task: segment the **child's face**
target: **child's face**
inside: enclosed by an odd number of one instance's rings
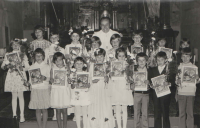
[[[99,44],[100,43],[94,42],[92,44],[92,48],[95,49],[100,47]]]
[[[139,57],[138,60],[138,64],[140,68],[144,68],[147,62],[145,58],[146,57]]]
[[[118,48],[120,43],[120,39],[116,38],[117,39],[113,39],[111,42],[113,48]]]
[[[38,52],[35,56],[35,59],[37,63],[41,63],[44,59],[43,55],[39,53]]]
[[[158,46],[161,47],[165,47],[166,43],[166,40],[162,39],[163,40],[158,41]]]
[[[58,42],[59,39],[57,35],[53,35],[52,37],[51,35],[50,41],[53,43]]]
[[[72,41],[74,42],[78,42],[80,37],[79,34],[75,33],[74,32],[71,36]]]
[[[185,63],[189,63],[191,58],[193,58],[191,56],[186,54],[182,54],[181,58],[184,64]]]
[[[166,59],[162,57],[157,57],[157,62],[158,66],[164,66],[166,61]]]
[[[62,57],[58,57],[55,62],[56,66],[60,68],[64,66],[63,58]]]
[[[183,48],[189,47],[189,46],[188,42],[183,42],[180,47]]]
[[[102,55],[97,55],[99,56],[95,56],[97,64],[98,63],[103,63],[104,61],[104,56]]]
[[[76,66],[74,67],[78,70],[76,71],[82,71],[84,63],[81,61],[77,61],[74,66]]]
[[[12,44],[13,51],[19,50],[20,46],[19,43],[15,42]]]
[[[139,35],[135,35],[132,39],[134,40],[134,43],[140,43],[142,39],[143,38]]]
[[[119,52],[118,55],[118,60],[125,60],[125,53],[123,52]]]
[[[42,30],[37,29],[35,32],[35,35],[37,39],[39,39],[43,38],[43,34]]]

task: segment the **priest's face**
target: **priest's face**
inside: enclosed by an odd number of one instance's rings
[[[101,21],[101,30],[105,33],[107,33],[108,32],[110,28],[110,24],[109,20],[105,19]]]

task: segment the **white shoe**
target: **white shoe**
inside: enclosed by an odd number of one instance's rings
[[[25,120],[24,116],[20,116],[20,123],[26,122],[25,121]]]
[[[76,121],[76,119],[74,115],[73,121]]]
[[[53,121],[57,120],[56,115],[54,115],[52,119]]]

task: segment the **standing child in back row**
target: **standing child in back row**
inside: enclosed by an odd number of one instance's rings
[[[179,76],[177,76],[177,78],[176,82],[178,86],[178,95],[179,113],[179,128],[194,128],[194,118],[193,114],[194,102],[196,90],[196,85],[193,81],[193,83],[188,83],[189,80],[192,79],[197,80],[195,81],[199,82],[198,69],[195,65],[191,63],[192,55],[190,48],[183,48],[181,58],[183,62],[182,62],[178,68],[180,72]],[[183,72],[183,67],[184,67],[187,66],[193,68],[193,70],[191,69],[187,70],[187,72]],[[186,81],[182,79],[186,79],[187,80],[186,83],[182,81]],[[195,71],[195,67],[196,69],[196,74]],[[184,75],[183,76],[183,77],[180,76]],[[188,78],[183,78],[186,77]],[[191,85],[188,85],[189,84]]]
[[[132,56],[132,57],[134,60],[136,66],[136,60],[135,62],[136,56],[137,54],[141,52],[145,51],[143,44],[141,42],[143,38],[143,36],[142,32],[141,32],[137,30],[138,31],[133,32],[132,37],[132,38],[134,42],[131,46],[127,48],[127,54],[131,56]]]
[[[38,48],[44,49],[43,50],[43,51],[51,45],[51,42],[48,41],[44,39],[45,32],[44,28],[40,25],[36,25],[38,26],[35,26],[34,31],[35,37],[36,35],[36,40],[35,40],[30,43],[30,47],[31,51],[33,51],[37,49]]]

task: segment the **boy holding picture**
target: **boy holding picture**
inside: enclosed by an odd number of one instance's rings
[[[162,125],[163,127],[164,128],[170,128],[169,114],[169,110],[170,100],[171,94],[168,94],[161,97],[157,97],[156,92],[154,87],[153,89],[153,94],[154,112],[154,128],[162,128]],[[158,52],[156,56],[156,61],[158,66],[155,67],[150,69],[149,72],[149,80],[152,80],[150,79],[161,75],[165,75],[168,71],[166,64],[167,60],[167,56],[166,53],[161,51],[162,52]],[[168,86],[171,82],[171,77],[169,77],[168,81],[170,81],[170,83],[169,82],[165,82],[164,81],[163,86]],[[163,117],[163,124],[162,123],[162,115]]]
[[[194,101],[196,89],[196,83],[199,82],[198,69],[195,65],[191,63],[192,55],[190,48],[184,48],[183,50],[182,48],[182,53],[181,58],[183,62],[181,63],[180,64],[178,68],[179,72],[179,73],[176,78],[176,83],[178,86],[177,91],[178,89],[178,95],[179,111],[179,127],[182,128],[194,128],[194,120],[193,113]],[[185,118],[187,117],[187,119]],[[187,116],[186,115],[187,113]]]
[[[148,115],[149,97],[149,80],[147,80],[148,72],[148,70],[146,66],[148,59],[147,55],[144,53],[138,53],[136,57],[136,59],[138,66],[135,70],[134,75],[134,82],[133,87],[135,91],[134,92],[134,111],[135,109],[134,116],[134,127],[137,128],[141,127],[144,128],[149,128],[148,119]],[[146,91],[142,90],[137,90],[136,87],[139,86],[144,86],[142,85],[146,85]],[[142,126],[140,126],[140,111],[142,111]],[[137,75],[137,73],[139,73],[142,75]],[[145,77],[141,77],[145,75]]]

